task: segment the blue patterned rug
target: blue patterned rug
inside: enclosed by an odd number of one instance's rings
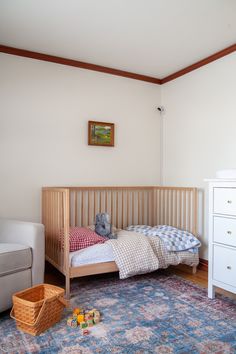
[[[179,277],[161,272],[156,272],[151,274],[134,277],[126,280],[119,280],[116,275],[105,278],[86,279],[73,281],[72,288],[73,297],[71,302],[73,307],[91,308],[96,307],[102,313],[102,321],[93,327],[89,335],[83,336],[80,329],[67,327],[66,320],[72,311],[65,310],[62,320],[49,330],[37,337],[20,332],[16,329],[14,321],[9,318],[9,314],[0,315],[0,353],[14,354],[37,353],[69,353],[73,354],[114,353],[121,353],[125,354],[132,353],[140,354],[145,353],[177,353],[181,354],[236,353],[236,302],[232,300],[219,296],[214,300],[207,299],[207,291]]]

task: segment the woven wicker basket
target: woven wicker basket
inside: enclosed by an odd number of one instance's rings
[[[38,335],[53,325],[61,319],[62,310],[68,304],[64,298],[64,289],[52,285],[46,284],[41,284],[17,293],[13,295],[13,307],[10,314],[12,318],[16,320],[17,328],[27,333],[34,335]]]

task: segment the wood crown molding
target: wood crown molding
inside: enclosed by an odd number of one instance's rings
[[[230,54],[235,51],[236,51],[236,44],[234,44],[212,55],[193,64],[166,77],[161,80],[161,84],[164,84],[177,78],[186,74],[203,66],[208,64],[225,56]]]
[[[79,68],[101,72],[113,75],[120,76],[128,78],[147,82],[157,84],[162,84],[160,79],[144,75],[129,72],[121,70],[94,64],[84,62],[67,58],[60,57],[41,53],[22,49],[1,45],[0,46],[0,52],[1,52],[13,55],[25,57],[44,61],[51,62],[64,65],[71,66]]]
[[[69,66],[90,70],[101,72],[109,74],[147,82],[161,85],[173,80],[188,73],[212,62],[232,53],[232,52],[236,51],[236,44],[234,44],[214,54],[172,74],[162,79],[157,78],[139,74],[121,70],[94,64],[84,62],[67,58],[60,57],[41,53],[8,46],[0,45],[0,52],[8,54],[30,58]]]

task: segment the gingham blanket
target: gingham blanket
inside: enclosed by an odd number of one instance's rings
[[[125,230],[141,233],[147,236],[157,236],[161,238],[167,250],[168,251],[179,252],[184,251],[188,251],[193,253],[197,253],[198,249],[201,245],[200,241],[191,233],[168,225],[158,225],[153,227],[146,225],[131,225]]]
[[[170,265],[176,265],[180,263],[189,264],[187,265],[193,266],[197,265],[199,261],[198,254],[192,254],[188,252],[168,252],[165,247],[162,241],[159,237],[153,236],[146,237],[146,236],[140,233],[122,230],[117,233],[117,239],[107,241],[112,247],[116,263],[119,269],[119,275],[121,279],[124,279],[137,274],[141,274],[151,272],[161,268],[166,268]]]

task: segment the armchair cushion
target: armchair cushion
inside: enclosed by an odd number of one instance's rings
[[[0,219],[0,243],[15,243],[30,247],[32,254],[32,285],[43,283],[44,279],[45,246],[44,227],[42,224],[33,223],[13,220]]]
[[[44,251],[45,247],[44,226],[41,224],[13,220],[3,219],[0,218],[0,294],[0,313],[12,306],[12,295],[16,292],[44,282],[44,266],[45,258]]]
[[[32,253],[30,247],[24,245],[13,243],[0,243],[0,277],[6,275],[13,273],[15,273],[32,267]]]

